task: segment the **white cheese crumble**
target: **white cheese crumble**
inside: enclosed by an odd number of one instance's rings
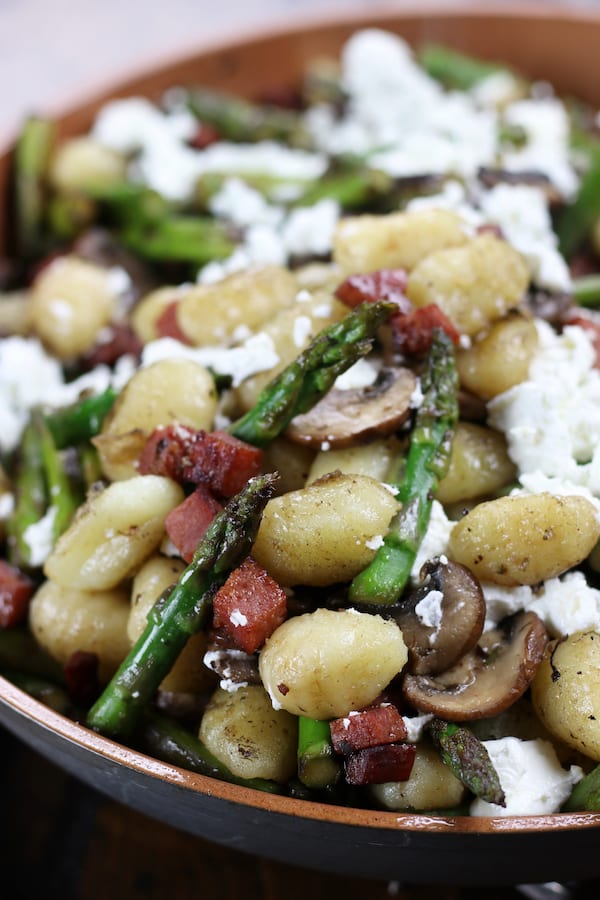
[[[422,739],[426,725],[434,718],[434,714],[421,714],[423,715],[411,716],[402,716],[407,732],[406,741],[410,743],[419,743]]]
[[[470,806],[470,814],[476,816],[501,816],[542,815],[557,812],[569,796],[574,785],[582,779],[583,773],[579,766],[571,766],[569,770],[563,769],[551,744],[543,740],[523,741],[512,736],[483,742],[498,775],[506,800],[506,807],[488,803],[480,799],[475,800]]]
[[[415,605],[415,613],[419,621],[426,627],[434,629],[433,633],[430,636],[430,644],[434,644],[442,624],[443,614],[442,606],[444,597],[443,592],[435,589],[430,591]]]
[[[379,366],[372,361],[363,357],[358,360],[343,373],[336,378],[334,386],[337,390],[355,390],[364,388],[374,384],[379,374]]]
[[[225,662],[233,657],[240,658],[247,658],[247,654],[240,650],[229,649],[227,650],[214,650],[206,651],[203,657],[203,662],[206,667],[212,670],[221,672],[222,676],[218,685],[224,690],[230,692],[234,692],[243,687],[247,687],[249,683],[245,681],[233,681],[231,677],[231,671],[227,665],[223,666],[223,662]]]
[[[523,474],[538,472],[546,476],[586,487],[596,496],[600,496],[600,371],[594,367],[595,355],[589,335],[578,326],[566,326],[561,334],[556,334],[550,325],[538,320],[536,324],[540,339],[540,347],[531,364],[528,379],[488,402],[489,424],[506,434],[510,456]]]
[[[560,577],[549,579],[534,590],[526,585],[509,588],[482,581],[482,587],[486,604],[486,615],[485,630],[494,627],[505,617],[523,609],[537,614],[553,638],[565,637],[578,631],[589,630],[600,631],[600,591],[588,585],[583,573],[579,571],[571,571]]]
[[[279,361],[272,339],[264,331],[251,336],[239,346],[229,348],[215,347],[196,348],[185,345],[173,338],[161,338],[146,344],[142,352],[141,365],[146,366],[163,359],[183,358],[191,360],[212,369],[219,374],[231,377],[233,386],[237,386],[250,376],[273,368]]]
[[[22,538],[29,548],[30,552],[30,566],[35,567],[42,566],[46,560],[53,548],[54,541],[53,532],[54,522],[57,512],[57,507],[51,507],[41,519],[37,522],[29,525],[24,532]]]
[[[433,500],[429,525],[421,543],[411,571],[411,577],[413,581],[418,581],[420,571],[426,562],[447,552],[449,538],[455,523],[448,518],[442,505],[439,501]]]

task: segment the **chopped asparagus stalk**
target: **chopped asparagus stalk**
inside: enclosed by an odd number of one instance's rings
[[[427,529],[435,490],[448,465],[454,427],[458,417],[457,380],[454,352],[451,339],[441,329],[436,329],[427,364],[422,380],[423,400],[417,414],[401,482],[397,484],[398,497],[403,507],[392,522],[383,544],[378,550],[373,560],[351,583],[349,596],[350,602],[387,607],[398,600],[408,580],[421,542]]]
[[[299,720],[298,749],[298,777],[302,784],[311,789],[324,789],[332,786],[338,781],[341,771],[339,763],[335,758],[331,742],[329,721],[316,720],[301,716]]]
[[[235,243],[228,235],[226,227],[220,222],[208,218],[178,215],[172,215],[151,223],[143,223],[139,225],[130,225],[120,231],[119,236],[122,243],[145,259],[159,263],[177,262],[186,263],[200,267],[211,261],[225,259],[235,250]]]
[[[454,50],[446,46],[431,43],[423,46],[420,50],[418,56],[419,62],[430,75],[449,88],[466,91],[470,90],[486,78],[499,72],[508,71],[505,66],[495,63],[482,60]]]
[[[155,713],[149,713],[144,718],[136,735],[136,742],[147,752],[165,761],[206,776],[213,777],[243,786],[271,793],[281,793],[281,788],[277,783],[270,780],[261,778],[245,779],[237,777],[219,760],[214,756],[198,738],[172,720]]]
[[[592,308],[600,307],[600,274],[593,274],[579,277],[573,281],[572,292],[573,298],[580,306]]]
[[[376,330],[391,314],[397,307],[394,303],[383,301],[360,304],[343,319],[320,332],[308,347],[262,391],[253,409],[232,425],[229,430],[235,437],[259,447],[265,447],[281,433],[295,416],[305,412],[317,403],[329,390],[336,378],[370,350]]]
[[[434,743],[440,751],[442,760],[459,780],[477,797],[487,802],[504,807],[507,803],[496,771],[485,747],[474,734],[465,727],[434,718],[427,727]]]
[[[188,105],[193,114],[203,123],[216,128],[222,139],[238,142],[256,142],[264,140],[280,141],[294,147],[309,148],[312,142],[300,115],[293,111],[269,105],[255,104],[227,94],[206,89],[195,89],[189,92],[187,99]]]
[[[15,487],[16,491],[15,509],[7,527],[8,537],[9,558],[13,564],[26,568],[33,568],[33,555],[32,548],[27,538],[27,530],[41,521],[46,511],[48,498],[47,493],[42,450],[38,432],[33,422],[30,422],[24,430],[21,443],[21,450]]]
[[[173,589],[154,606],[148,617],[148,625],[113,678],[89,713],[88,723],[91,728],[110,736],[127,735],[133,732],[162,680],[169,671],[191,635],[202,629],[209,617],[214,594],[231,572],[247,555],[254,541],[264,506],[272,494],[276,478],[272,474],[252,478],[240,493],[230,500],[226,507],[215,517],[197,548],[191,563],[184,571]]]
[[[569,798],[566,802],[562,809],[563,812],[574,812],[579,811],[600,812],[600,765],[598,765],[581,780],[574,788]]]
[[[57,449],[62,449],[83,443],[99,433],[103,420],[113,406],[118,394],[113,388],[107,388],[104,392],[86,397],[72,405],[55,411],[46,416],[45,423],[51,434]]]
[[[69,526],[76,511],[81,504],[83,498],[66,472],[60,453],[46,424],[41,413],[35,411],[32,416],[32,423],[37,433],[45,477],[48,500],[48,509],[52,514],[52,540],[53,544]]]
[[[556,228],[561,252],[568,260],[581,245],[591,230],[594,223],[600,215],[600,146],[591,143],[587,149],[589,165],[581,181],[578,193],[574,201],[563,208],[558,218]]]
[[[48,165],[55,137],[55,125],[50,121],[41,117],[33,116],[26,121],[19,136],[15,150],[15,227],[17,248],[20,254],[27,259],[35,258],[43,249],[46,181]]]

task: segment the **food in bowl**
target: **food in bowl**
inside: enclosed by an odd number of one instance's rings
[[[0,308],[3,482],[6,558],[2,565],[2,668],[6,676],[101,732],[190,768],[255,787],[342,804],[477,815],[522,815],[594,807],[600,744],[595,678],[600,640],[597,544],[600,533],[596,414],[598,321],[595,317],[598,155],[593,112],[503,68],[465,59],[437,46],[412,50],[395,34],[372,29],[352,36],[338,63],[316,61],[299,91],[279,91],[255,104],[184,86],[168,92],[161,107],[137,97],[104,106],[89,134],[53,145],[51,122],[28,121],[16,149],[16,253]]]

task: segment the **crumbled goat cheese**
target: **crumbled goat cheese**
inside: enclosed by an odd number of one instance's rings
[[[334,231],[341,212],[339,204],[331,199],[323,199],[313,205],[292,210],[283,225],[281,233],[283,243],[289,257],[297,257],[324,256],[331,253]]]
[[[237,626],[244,626],[248,624],[248,619],[246,615],[242,613],[239,609],[235,609],[230,615],[229,619],[232,625]]]
[[[543,740],[523,741],[512,736],[483,742],[497,772],[506,800],[506,808],[477,799],[471,804],[470,814],[476,816],[499,816],[542,815],[557,812],[570,794],[572,789],[584,776],[580,767],[572,766],[567,770],[563,769],[551,744]]]
[[[553,228],[545,193],[538,186],[499,184],[480,196],[479,205],[487,221],[499,226],[505,239],[524,256],[529,266],[533,280],[539,286],[553,291],[568,292],[571,288],[571,279],[568,267],[558,248],[558,240]]]
[[[37,522],[29,525],[25,530],[22,537],[25,544],[29,547],[30,553],[30,564],[34,567],[42,566],[52,550],[54,541],[53,532],[54,522],[57,512],[57,507],[51,507],[41,519]]]
[[[111,384],[118,389],[131,376],[135,367],[131,358],[125,356],[113,374],[107,366],[100,366],[66,384],[59,361],[48,354],[37,339],[14,336],[0,340],[0,451],[9,452],[16,448],[32,408],[39,405],[60,407],[75,402],[84,391],[102,392]]]
[[[578,326],[567,326],[557,335],[549,324],[538,320],[536,324],[540,339],[540,347],[531,364],[528,379],[491,400],[488,405],[489,424],[506,434],[510,456],[523,474],[538,472],[543,475],[586,487],[596,496],[600,496],[600,371],[594,367],[595,354],[589,335]]]
[[[181,358],[189,359],[212,369],[219,374],[231,376],[233,386],[237,386],[249,376],[271,369],[280,361],[270,336],[262,331],[250,337],[239,346],[230,348],[212,347],[192,348],[172,338],[161,338],[146,344],[142,352],[141,365],[146,366],[163,359]]]
[[[212,197],[209,203],[209,208],[213,215],[227,220],[237,226],[242,228],[255,224],[264,224],[272,226],[279,226],[283,217],[283,210],[268,203],[262,194],[240,179],[241,178],[226,178],[220,189]]]
[[[365,545],[368,549],[377,550],[384,545],[384,539],[382,535],[376,535],[371,538],[365,541]]]
[[[234,692],[243,687],[248,687],[248,682],[242,681],[233,681],[231,677],[232,673],[229,667],[226,663],[233,658],[245,659],[249,656],[244,651],[229,649],[227,650],[212,650],[206,651],[203,657],[203,662],[206,667],[214,671],[220,672],[222,676],[219,685],[223,690],[230,692]]]
[[[0,493],[0,520],[7,521],[14,511],[15,501],[14,495],[9,492]]]
[[[434,718],[434,714],[423,714],[421,715],[413,716],[409,717],[405,716],[402,717],[407,731],[406,741],[410,743],[419,743],[422,739],[425,727]]]
[[[199,150],[187,145],[197,129],[197,122],[190,113],[181,108],[165,113],[144,98],[128,98],[105,103],[94,124],[91,135],[101,143],[121,153],[136,154],[130,174],[172,201],[185,201],[191,197],[198,178],[207,173],[220,173],[255,174],[263,172],[288,180],[311,181],[320,177],[326,169],[327,161],[323,155],[286,147],[270,141],[264,141],[253,144],[235,144],[223,141]]]
[[[434,630],[430,637],[430,643],[434,644],[440,629],[443,617],[443,612],[442,607],[444,596],[442,591],[434,590],[428,592],[415,606],[415,613],[421,624]]]
[[[309,110],[305,121],[318,147],[330,153],[373,153],[370,163],[394,176],[421,174],[425,172],[450,172],[470,176],[482,165],[490,165],[494,159],[497,140],[497,117],[495,111],[479,108],[472,98],[464,94],[447,92],[418,65],[407,43],[397,36],[372,27],[355,33],[344,46],[341,61],[343,86],[348,98],[346,113],[341,117],[333,108],[322,105]]]
[[[334,387],[339,390],[352,390],[361,389],[373,385],[377,379],[379,372],[379,367],[371,361],[363,357],[360,359],[339,376],[335,380]]]
[[[309,316],[304,315],[300,315],[293,321],[293,341],[296,348],[304,348],[312,333],[312,322]]]
[[[523,99],[508,105],[503,114],[508,125],[520,127],[524,130],[527,139],[524,147],[514,148],[505,151],[502,158],[503,167],[512,171],[535,171],[545,173],[567,200],[577,192],[579,180],[570,159],[570,127],[569,116],[562,101],[553,96],[531,99]]]
[[[478,105],[495,108],[501,107],[515,98],[519,91],[519,84],[515,77],[510,71],[502,69],[492,73],[476,83],[470,92],[472,97]]]
[[[494,627],[506,616],[511,615],[522,609],[536,613],[544,624],[553,638],[565,637],[578,631],[589,630],[600,631],[600,591],[588,585],[583,573],[579,571],[571,571],[560,577],[548,579],[535,590],[526,585],[508,588],[490,583],[483,582],[482,587],[486,604],[486,615],[485,630]]]
[[[419,549],[411,571],[411,579],[418,581],[420,572],[426,562],[447,552],[449,537],[455,523],[447,518],[442,504],[435,500],[433,500],[430,519],[428,527]]]

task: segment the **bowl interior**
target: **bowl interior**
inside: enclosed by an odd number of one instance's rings
[[[57,118],[64,137],[86,130],[107,98],[139,94],[158,99],[165,89],[175,84],[203,83],[252,97],[277,84],[293,84],[308,60],[316,56],[336,54],[354,29],[368,25],[394,30],[416,45],[426,41],[442,42],[469,53],[509,63],[531,77],[548,79],[561,91],[600,104],[600,13],[519,8],[426,11],[322,22],[287,31],[276,32],[202,50],[183,59],[166,61],[160,68],[111,83],[91,97],[71,102]],[[190,806],[183,817],[168,809],[180,800],[182,790],[200,803],[207,798],[221,802],[219,809],[254,810],[288,819],[288,831],[298,821],[308,827],[357,828],[373,859],[378,858],[375,843],[397,854],[403,845],[389,835],[413,835],[403,843],[413,850],[419,834],[449,839],[449,835],[484,837],[589,834],[600,825],[600,813],[499,819],[445,819],[425,816],[334,807],[259,793],[208,779],[150,759],[99,736],[53,712],[0,678],[0,720],[24,739],[90,783],[145,811],[199,834],[206,834],[198,824],[199,807]],[[0,154],[0,254],[10,248],[9,192],[11,148],[7,145]],[[146,798],[153,785],[159,785],[160,809]],[[284,851],[281,857],[300,862],[300,852]],[[459,859],[453,867],[440,869],[443,878],[458,871]],[[257,852],[257,842],[242,842],[243,848]],[[346,852],[346,869],[354,865]]]

